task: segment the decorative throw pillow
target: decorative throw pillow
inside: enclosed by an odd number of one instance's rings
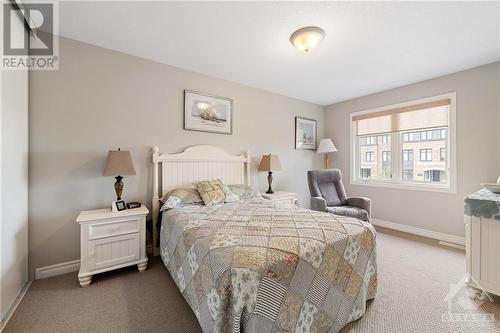
[[[160,200],[163,204],[160,211],[177,207],[188,204],[203,204],[203,201],[198,192],[196,188],[182,188],[178,189],[175,189],[169,192]]]
[[[234,184],[232,185],[228,185],[229,189],[241,199],[256,198],[260,198],[261,196],[260,192],[255,190],[249,186],[244,184]]]
[[[212,205],[225,202],[233,202],[239,200],[239,197],[232,192],[229,188],[218,179],[214,180],[196,182],[192,184],[197,188],[197,189],[205,205]]]
[[[225,194],[220,185],[219,180],[212,180],[210,181],[201,181],[193,183],[196,188],[200,194],[201,198],[202,198],[205,205],[212,205],[225,202]]]

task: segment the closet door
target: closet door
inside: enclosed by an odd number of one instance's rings
[[[1,319],[5,319],[14,303],[28,281],[28,74],[27,70],[0,70],[0,171],[1,175],[0,182],[0,263],[0,302]],[[14,15],[11,25],[12,32],[11,36],[18,43],[23,36],[24,27],[18,17]]]

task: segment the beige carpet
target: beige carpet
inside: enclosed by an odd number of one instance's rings
[[[35,281],[5,328],[4,333],[20,332],[201,332],[194,315],[178,291],[168,273],[160,261],[156,259],[152,261],[147,271],[142,274],[131,268],[96,276],[89,288],[79,288],[76,273]],[[467,310],[486,314],[493,313],[496,317],[494,322],[455,322],[443,321],[442,316],[448,312],[448,304],[445,300],[450,284],[459,282],[464,274],[465,261],[463,253],[439,247],[424,239],[405,236],[399,233],[384,231],[378,237],[379,287],[377,298],[369,303],[367,312],[363,318],[345,328],[342,332],[413,332],[417,333],[438,332],[468,333],[473,332],[500,332],[500,300],[496,298],[494,304],[487,301],[476,310],[476,303],[470,303],[471,309]],[[452,302],[453,312],[463,313],[466,289],[462,288]]]

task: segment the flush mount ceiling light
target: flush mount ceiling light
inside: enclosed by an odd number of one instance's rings
[[[319,27],[309,26],[310,27],[305,27],[298,30],[293,33],[290,38],[290,41],[293,46],[299,50],[304,52],[308,52],[312,50],[319,45],[319,43],[323,40],[325,36],[325,32]]]

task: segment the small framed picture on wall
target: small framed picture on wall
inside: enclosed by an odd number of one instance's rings
[[[304,118],[300,117],[295,117],[295,149],[306,149],[315,150],[317,145],[317,121],[313,119]]]
[[[232,111],[233,101],[230,99],[190,90],[184,90],[184,130],[190,130],[226,134],[232,134]]]

